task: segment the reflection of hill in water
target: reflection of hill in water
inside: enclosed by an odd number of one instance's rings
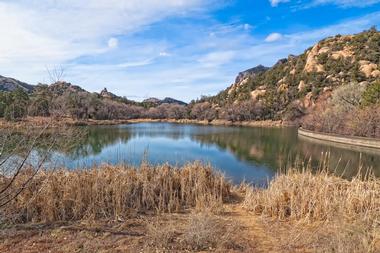
[[[87,127],[87,134],[82,137],[72,141],[73,145],[69,147],[58,151],[73,159],[99,154],[105,148],[120,143],[126,144],[131,140],[137,138],[167,138],[175,140],[187,138],[202,145],[211,146],[216,146],[222,150],[226,150],[235,155],[238,159],[261,165],[265,165],[274,171],[286,167],[287,164],[291,163],[298,157],[304,160],[308,160],[312,156],[314,166],[318,166],[318,160],[321,156],[321,152],[330,152],[330,168],[337,168],[337,172],[342,172],[346,167],[346,175],[350,176],[356,173],[360,159],[364,167],[371,166],[375,168],[378,175],[380,175],[380,155],[372,154],[363,152],[360,158],[360,152],[322,144],[305,141],[298,138],[296,129],[282,128],[279,129],[257,128],[218,127],[206,126],[182,125],[159,123],[143,123],[123,126],[109,126]]]
[[[111,127],[90,127],[86,129],[86,134],[79,140],[78,144],[73,146],[71,149],[66,152],[62,152],[62,150],[59,151],[75,159],[81,157],[86,157],[92,155],[96,155],[100,153],[106,147],[114,144],[118,142],[122,142],[127,143],[131,137],[131,133],[122,129],[114,127],[110,128]]]
[[[296,136],[294,136],[293,131],[285,131],[282,129],[271,129],[249,128],[237,128],[232,131],[206,134],[207,135],[194,135],[193,139],[202,143],[206,143],[215,144],[224,149],[228,150],[238,157],[239,159],[266,165],[275,171],[280,167],[284,166],[284,163],[289,159],[286,157],[294,155],[294,148],[296,145]]]
[[[319,161],[324,153],[329,155],[329,167],[336,169],[337,173],[344,173],[349,177],[355,175],[360,164],[365,168],[374,168],[376,174],[380,177],[380,150],[378,153],[364,149],[351,150],[340,147],[328,145],[323,143],[316,143],[302,140],[298,138],[297,133],[294,129],[276,129],[254,128],[250,129],[242,128],[235,131],[205,135],[197,135],[193,137],[198,141],[215,144],[234,153],[240,159],[266,165],[275,170],[286,167],[285,165],[294,163],[296,159],[301,159],[306,162],[312,157],[312,166],[316,168],[320,165]]]

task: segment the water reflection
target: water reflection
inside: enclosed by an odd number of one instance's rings
[[[154,164],[167,162],[176,165],[181,165],[190,161],[198,160],[209,163],[218,168],[234,181],[239,182],[243,180],[256,183],[262,183],[275,174],[277,170],[298,159],[307,161],[311,156],[313,166],[318,166],[321,154],[328,152],[330,155],[329,166],[341,174],[344,170],[347,177],[354,175],[360,162],[365,167],[373,167],[376,174],[380,177],[380,150],[350,150],[334,145],[317,142],[298,137],[296,129],[290,128],[273,129],[261,128],[247,128],[172,124],[168,123],[141,123],[119,126],[100,126],[86,128],[87,133],[83,138],[79,138],[68,148],[54,150],[51,155],[52,166],[64,166],[70,168],[91,167],[95,164],[108,163],[116,164],[123,163],[140,164],[144,158]]]

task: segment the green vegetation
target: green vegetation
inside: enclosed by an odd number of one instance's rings
[[[373,83],[367,87],[362,96],[363,101],[363,105],[369,106],[367,105],[373,105],[380,104],[380,81],[376,81],[378,82]]]
[[[10,93],[0,93],[0,117],[3,117],[10,121],[13,121],[18,120],[27,116],[27,109],[29,101],[29,99],[28,95],[23,89],[19,88],[14,91]]]

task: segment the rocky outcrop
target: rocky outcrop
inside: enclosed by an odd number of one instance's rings
[[[378,77],[380,75],[377,64],[369,62],[370,61],[361,60],[360,62],[359,60],[360,67],[360,71],[367,77]]]
[[[344,58],[351,57],[354,55],[353,51],[351,47],[347,47],[347,46],[342,50],[332,52],[331,57],[336,60],[340,58]]]
[[[117,97],[116,95],[108,91],[107,88],[105,88],[101,91],[100,95],[101,97],[106,98],[112,99]]]
[[[235,80],[235,84],[237,84],[241,82],[248,77],[253,77],[258,74],[264,72],[269,69],[269,68],[262,65],[259,65],[255,67],[244,71],[239,73]]]
[[[256,101],[258,100],[260,96],[264,96],[266,93],[266,86],[264,85],[259,87],[258,88],[251,92],[251,96],[252,100]]]
[[[82,92],[87,92],[79,86],[71,84],[71,83],[63,81],[59,81],[49,86],[49,90],[55,95],[61,95],[66,92],[71,92],[75,93]]]
[[[297,88],[299,92],[301,92],[305,90],[306,86],[305,82],[302,80],[301,80]]]
[[[317,44],[308,52],[307,53],[307,58],[306,63],[304,69],[304,71],[309,73],[312,72],[324,72],[324,68],[323,65],[319,64],[317,60],[317,56],[323,53],[329,52],[327,47],[320,48],[320,46],[321,45]]]

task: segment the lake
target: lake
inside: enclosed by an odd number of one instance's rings
[[[169,123],[137,123],[128,125],[108,126],[92,126],[86,128],[87,133],[79,143],[64,151],[56,150],[51,154],[52,166],[57,167],[64,166],[72,169],[79,168],[89,168],[103,163],[120,164],[124,163],[139,165],[144,160],[153,164],[168,163],[174,165],[181,165],[193,161],[199,161],[210,164],[221,171],[229,178],[236,183],[244,181],[257,184],[262,184],[275,175],[279,169],[283,169],[297,161],[308,161],[311,157],[311,163],[314,168],[318,166],[323,154],[329,154],[329,166],[338,173],[348,177],[355,175],[360,163],[365,167],[372,167],[377,175],[380,175],[380,150],[363,149],[354,147],[348,148],[329,143],[321,143],[302,137],[298,137],[296,128],[260,128],[188,125]]]

